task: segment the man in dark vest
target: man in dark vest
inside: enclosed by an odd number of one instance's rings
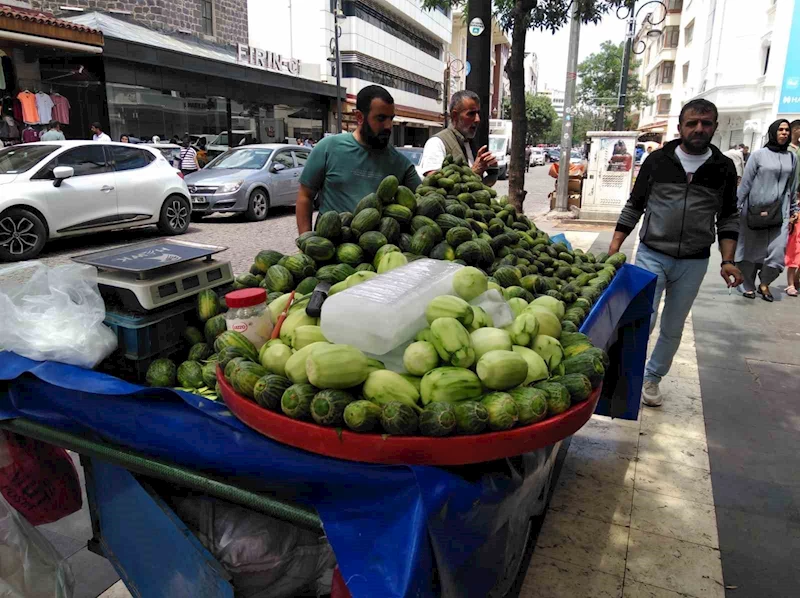
[[[420,167],[424,175],[440,169],[446,156],[461,157],[469,164],[474,172],[483,177],[483,183],[492,187],[497,180],[497,161],[486,146],[481,147],[475,157],[469,144],[476,134],[480,118],[480,100],[475,92],[464,90],[455,93],[451,98],[449,107],[451,123],[448,127],[428,140],[425,145]]]

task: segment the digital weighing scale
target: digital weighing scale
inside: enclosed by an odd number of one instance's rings
[[[234,278],[230,262],[217,260],[212,257],[228,248],[174,239],[159,240],[153,240],[73,257],[74,261],[96,267],[98,271],[98,287],[108,307],[119,306],[135,311],[152,311],[196,295],[201,291],[232,283]]]

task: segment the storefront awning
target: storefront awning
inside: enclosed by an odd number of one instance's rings
[[[91,12],[68,18],[70,22],[101,30],[106,40],[104,56],[133,63],[151,65],[234,81],[258,84],[304,93],[336,98],[336,86],[310,79],[268,70],[239,60],[236,46],[222,46],[187,37],[183,38],[162,33],[97,12]]]
[[[647,125],[641,126],[637,129],[640,131],[647,132],[661,133],[665,132],[668,125],[668,121],[656,121],[658,122],[651,123]]]
[[[393,122],[396,124],[402,123],[413,126],[426,127],[434,127],[443,128],[444,126],[443,122],[438,122],[402,116],[396,116]]]
[[[93,53],[100,53],[104,44],[103,33],[95,28],[63,19],[59,19],[49,14],[36,10],[21,8],[0,4],[0,41],[5,41],[58,48],[80,52]]]

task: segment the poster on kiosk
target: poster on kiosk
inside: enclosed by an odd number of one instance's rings
[[[615,222],[626,202],[629,196],[635,171],[635,148],[639,131],[593,131],[587,133],[590,144],[587,172],[583,187],[580,215],[581,219]]]

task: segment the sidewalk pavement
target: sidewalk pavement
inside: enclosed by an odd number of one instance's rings
[[[795,317],[800,300],[778,295],[784,284],[773,286],[776,302],[752,301],[727,291],[719,275],[720,254],[713,249],[708,270],[669,375],[661,382],[666,400],[661,408],[642,407],[637,423],[596,416],[574,436],[520,594],[521,598],[642,597],[662,598],[693,597],[763,598],[797,596],[800,579],[800,406],[800,355],[791,350],[800,337],[800,322]],[[598,234],[590,250],[598,252],[607,250],[611,231]],[[568,238],[586,250],[587,233],[567,233]],[[657,337],[657,327],[650,344],[651,351]]]

